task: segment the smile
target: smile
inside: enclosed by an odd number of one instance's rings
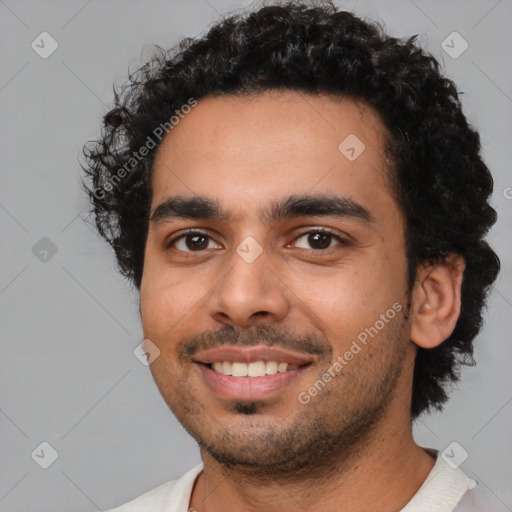
[[[266,375],[272,375],[294,370],[298,368],[298,365],[289,365],[285,362],[267,361],[260,360],[255,362],[248,363],[242,362],[235,362],[229,361],[215,362],[210,365],[210,368],[216,372],[224,375],[236,377],[248,377],[253,378],[262,377]]]
[[[279,392],[282,393],[305,371],[312,365],[308,364],[298,367],[289,367],[283,371],[271,374],[266,374],[266,363],[265,366],[265,374],[258,376],[241,375],[237,376],[224,374],[210,367],[211,365],[199,363],[197,366],[203,381],[211,391],[220,397],[225,399],[245,401],[266,399]],[[251,364],[241,363],[232,363],[232,373],[235,365],[235,373],[248,373]],[[258,372],[262,374],[262,365],[258,365],[262,362],[256,362],[259,368]],[[275,361],[269,361],[274,368]]]
[[[288,350],[274,346],[257,345],[258,346],[223,346],[197,353],[194,358],[194,362],[199,370],[201,379],[211,391],[223,398],[237,400],[262,400],[278,392],[282,392],[315,362],[311,355]]]

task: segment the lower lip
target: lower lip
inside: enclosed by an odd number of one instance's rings
[[[293,370],[260,377],[234,377],[222,374],[213,370],[209,366],[199,363],[197,365],[211,388],[219,395],[227,399],[242,400],[260,400],[266,398],[290,385],[309,365],[306,365]]]

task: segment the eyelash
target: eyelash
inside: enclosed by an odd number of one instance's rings
[[[337,241],[339,245],[345,246],[349,245],[348,241],[326,228],[316,228],[300,233],[294,240],[294,241],[306,235],[315,234],[324,234],[330,236]],[[172,239],[166,244],[166,248],[169,249],[179,240],[190,236],[199,235],[213,240],[211,236],[207,233],[203,231],[194,229],[190,229],[183,233]],[[320,253],[321,252],[328,252],[335,247],[329,247],[325,249],[308,249],[311,251]],[[182,252],[188,253],[201,252],[205,252],[207,249],[196,251],[179,251]]]

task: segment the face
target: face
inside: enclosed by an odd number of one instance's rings
[[[386,180],[387,162],[383,152],[384,128],[375,111],[352,100],[284,92],[268,92],[248,97],[228,96],[202,99],[165,138],[158,150],[152,177],[152,213],[147,240],[140,303],[144,335],[161,350],[150,367],[159,390],[172,411],[209,456],[226,465],[270,472],[299,471],[319,460],[355,448],[386,415],[405,375],[401,372],[408,353],[410,323],[405,319],[407,280],[403,218]]]

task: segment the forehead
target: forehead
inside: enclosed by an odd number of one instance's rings
[[[363,203],[371,204],[377,194],[390,195],[386,182],[388,164],[383,150],[386,130],[377,113],[365,103],[351,99],[291,92],[270,91],[248,96],[223,96],[203,98],[166,136],[159,147],[154,165],[152,179],[153,206],[171,196],[207,196],[235,205],[241,210],[247,210],[254,204],[263,205],[267,200],[295,194],[331,194],[335,192]]]

